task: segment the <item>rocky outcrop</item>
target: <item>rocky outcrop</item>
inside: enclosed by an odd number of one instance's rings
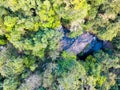
[[[70,31],[62,28],[59,30],[64,33],[64,36],[61,41],[61,45],[60,49],[61,51],[64,50],[68,52],[71,52],[77,55],[78,54],[82,52],[84,56],[85,55],[89,55],[87,54],[95,52],[101,49],[107,48],[111,48],[112,46],[109,41],[104,41],[97,38],[97,36],[92,34],[88,32],[84,32],[83,34],[78,36],[79,37],[74,38],[70,38],[66,35],[70,32],[67,31]]]
[[[79,36],[78,35],[78,39],[77,37],[74,42],[70,47],[71,48],[69,48],[65,51],[72,52],[77,55],[78,54],[84,50],[88,44],[92,43],[92,41],[96,38],[94,36],[89,33],[85,33],[83,34]]]

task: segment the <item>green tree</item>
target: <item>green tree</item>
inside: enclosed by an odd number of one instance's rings
[[[115,73],[111,72],[110,71],[111,68],[115,68],[119,68],[119,57],[113,55],[111,56],[108,54],[102,51],[98,51],[100,52],[94,54],[93,56],[89,56],[86,58],[86,62],[83,62],[83,66],[84,66],[87,72],[86,85],[90,85],[92,89],[92,90],[101,89],[109,90],[111,87],[111,86],[115,85],[116,81],[116,77],[117,78]],[[113,70],[115,69],[111,69]]]
[[[98,37],[104,40],[109,40],[111,41],[115,36],[116,38],[116,36],[120,29],[118,28],[120,28],[119,25],[120,21],[119,20],[119,14],[120,8],[119,10],[120,2],[119,0],[114,0],[116,1],[112,0],[111,1],[109,0],[99,0],[91,1],[93,0],[88,0],[88,2],[91,6],[91,10],[90,8],[87,19],[85,24],[84,25],[84,29],[92,32],[93,33],[97,34]]]
[[[17,90],[17,88],[19,84],[19,80],[14,77],[11,77],[6,79],[5,78],[3,86],[3,90]]]

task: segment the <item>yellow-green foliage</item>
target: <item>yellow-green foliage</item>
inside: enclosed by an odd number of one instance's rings
[[[60,18],[55,12],[52,5],[51,1],[47,0],[43,1],[35,0],[34,1],[30,0],[24,0],[26,1],[20,0],[1,0],[0,9],[1,12],[0,17],[0,35],[5,35],[5,36],[9,42],[13,44],[17,49],[22,50],[32,50],[33,55],[37,56],[44,57],[44,51],[47,46],[47,45],[49,41],[50,47],[50,49],[53,49],[55,46],[57,49],[57,45],[56,45],[59,40],[53,35],[55,35],[59,38],[57,35],[59,35],[55,32],[57,32],[56,27],[57,29],[60,25]],[[47,33],[49,33],[49,37],[48,38],[48,34],[45,34],[42,41],[38,40],[39,41],[33,40],[33,38],[36,39],[33,36],[35,32],[40,31],[41,29],[41,33],[45,31],[43,30],[48,30],[44,32]],[[23,37],[28,37],[28,38],[32,37],[30,40]],[[35,45],[33,45],[33,41],[35,41]],[[52,37],[54,37],[54,40],[51,40]],[[2,44],[4,44],[2,40],[1,43]],[[51,42],[53,41],[56,42],[56,43]],[[42,35],[38,37],[40,37],[43,35],[41,34]],[[49,30],[46,29],[48,28]],[[54,28],[54,33],[53,31]]]
[[[36,62],[35,58],[31,57],[28,57],[24,58],[23,62],[26,68],[28,68],[32,71],[34,71],[38,66],[39,65],[35,64],[35,60]]]
[[[50,28],[49,27],[53,28],[61,26],[60,25],[60,19],[58,15],[57,16],[54,10],[53,9],[53,5],[52,7],[51,1],[47,0],[45,0],[43,3],[41,9],[40,7],[41,11],[40,9],[38,13],[39,14],[40,20],[41,27],[42,26],[46,28]]]
[[[8,31],[12,30],[13,26],[16,24],[17,18],[18,17],[14,17],[6,16],[4,18],[4,24],[6,27],[6,31]]]
[[[117,36],[115,38],[114,37],[112,42],[114,46],[114,48],[117,49],[115,50],[119,52],[120,50],[120,31]]]
[[[116,56],[111,54],[111,56],[105,52],[101,51],[93,53],[87,57],[84,61],[78,60],[77,56],[70,52],[63,51],[59,52],[60,45],[60,41],[63,37],[63,33],[62,33],[57,29],[62,25],[66,29],[70,29],[70,33],[66,36],[76,38],[85,31],[91,32],[97,35],[100,39],[107,40],[113,40],[113,44],[115,48],[115,50],[119,52],[120,48],[119,46],[120,40],[119,41],[120,23],[120,0],[0,0],[0,90],[43,90],[83,90],[88,87],[91,90],[118,90],[113,86],[118,84],[116,80],[120,66],[120,58]]]
[[[119,25],[120,21],[119,18],[119,14],[120,8],[119,10],[120,2],[119,0],[114,0],[116,1],[112,0],[111,1],[109,0],[97,0],[91,1],[93,0],[88,0],[89,4],[91,5],[91,9],[90,9],[87,17],[87,21],[85,25],[83,26],[86,28],[83,28],[88,30],[86,31],[91,31],[93,33],[97,34],[99,38],[103,39],[104,40],[109,40],[111,41],[115,36],[116,38],[117,33],[120,31],[119,27],[120,29]]]
[[[117,36],[117,35],[120,30],[120,25],[119,27],[120,22],[116,22],[118,23],[114,23],[110,25],[106,28],[107,31],[105,33],[97,35],[102,39],[105,40],[110,40],[111,42],[113,38]]]
[[[78,36],[78,34],[80,35],[83,29],[82,25],[84,22],[84,18],[87,16],[88,12],[89,8],[90,10],[90,5],[88,5],[86,0],[58,0],[54,1],[55,3],[53,5],[53,6],[55,10],[59,16],[67,21],[70,21],[68,22],[62,22],[63,25],[69,28],[71,32],[69,36],[72,37]]]
[[[69,90],[73,90],[71,89],[77,90],[81,87],[79,86],[82,85],[82,81],[81,83],[80,78],[81,80],[84,79],[86,72],[84,68],[81,63],[78,62],[74,60],[71,60],[67,59],[69,60],[58,61],[59,64],[58,65],[56,74],[61,74],[57,76],[61,78],[59,78],[57,79],[60,84],[60,85],[59,89],[61,87],[62,89]]]
[[[83,82],[79,81],[79,79],[83,79],[83,76],[84,78],[86,72],[84,68],[81,63],[77,62],[74,58],[74,54],[73,56],[70,56],[70,58],[67,58],[66,55],[68,55],[67,53],[65,54],[64,52],[64,56],[63,59],[59,60],[58,58],[57,62],[59,63],[47,63],[46,69],[43,73],[43,84],[42,86],[46,88],[50,88],[51,90],[54,89],[56,90],[57,89],[71,90],[75,89],[73,90],[78,90],[78,89],[82,83]],[[68,54],[70,55],[72,55],[72,54]],[[59,85],[57,84],[58,82],[59,84]]]
[[[65,19],[70,19],[75,20],[79,18],[79,19],[83,19],[86,15],[88,10],[89,10],[89,6],[86,1],[87,0],[72,0],[74,1],[70,0],[56,0],[55,2],[54,0],[53,6],[55,10],[59,15],[61,17]],[[74,14],[74,18],[73,16]]]
[[[14,75],[18,75],[22,73],[24,69],[23,60],[19,58],[12,58],[8,60],[0,67],[0,72],[3,77],[8,77]]]
[[[5,45],[7,43],[6,40],[4,40],[0,39],[0,45]]]
[[[92,89],[95,90],[97,88],[99,88],[108,90],[111,88],[109,87],[115,84],[115,78],[116,78],[115,74],[111,72],[111,73],[109,72],[108,74],[108,72],[111,67],[114,68],[119,68],[118,61],[119,63],[119,58],[114,56],[110,56],[107,54],[101,51],[97,53],[93,56],[95,57],[91,56],[88,56],[86,60],[87,60],[87,61],[83,63],[87,72],[88,78],[87,76],[86,82],[87,80],[86,84],[91,85],[92,85]]]
[[[19,84],[19,83],[18,79],[14,77],[11,77],[6,79],[5,78],[3,86],[3,90],[17,90],[17,88]]]
[[[56,64],[50,63],[49,63],[46,68],[47,68],[43,74],[43,87],[48,88],[50,88],[54,80],[54,78],[52,74],[52,70],[56,67]]]

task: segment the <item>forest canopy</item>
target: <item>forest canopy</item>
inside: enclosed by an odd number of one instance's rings
[[[119,90],[120,86],[120,0],[0,0],[0,90]],[[61,45],[61,41],[65,38],[72,38],[72,42],[67,41],[71,44],[80,36],[84,33],[89,33],[94,36],[98,38],[99,41],[104,42],[109,42],[104,49],[100,47],[100,50],[96,51],[89,52],[89,54],[84,54],[81,52],[77,55],[71,52],[64,50],[60,50]],[[83,55],[84,59],[80,58],[79,55]],[[85,46],[88,47],[93,44],[89,44]],[[61,31],[61,26],[62,28],[63,31]],[[99,44],[95,44],[96,46]]]

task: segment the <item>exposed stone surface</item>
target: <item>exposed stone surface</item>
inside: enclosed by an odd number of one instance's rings
[[[99,39],[94,35],[88,32],[86,32],[79,36],[75,38],[69,38],[67,35],[67,34],[69,30],[63,29],[61,26],[60,31],[64,33],[64,37],[62,38],[61,43],[60,51],[65,50],[69,52],[71,52],[77,55],[78,54],[82,52],[84,53],[82,54],[86,54],[98,51],[98,50],[106,48],[112,48],[112,46],[110,42],[108,41],[104,41]]]
[[[69,48],[65,51],[72,52],[75,54],[78,54],[83,51],[84,48],[93,41],[94,37],[94,36],[89,33],[84,33],[86,34],[83,34],[79,36],[78,35],[78,39],[77,37],[76,40],[74,42],[70,47],[71,48]]]

